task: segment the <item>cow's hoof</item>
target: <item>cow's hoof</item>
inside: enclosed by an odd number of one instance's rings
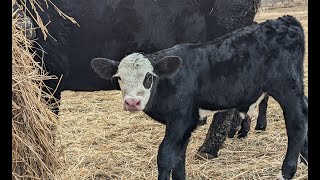
[[[215,155],[205,152],[198,151],[196,155],[197,158],[200,159],[213,159],[218,157],[218,155]]]
[[[198,152],[196,157],[199,159],[212,159],[217,158],[217,156],[207,153],[202,152]]]

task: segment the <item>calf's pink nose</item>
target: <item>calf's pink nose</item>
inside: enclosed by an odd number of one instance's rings
[[[126,98],[125,101],[126,105],[133,107],[139,107],[141,104],[141,100],[134,98]]]

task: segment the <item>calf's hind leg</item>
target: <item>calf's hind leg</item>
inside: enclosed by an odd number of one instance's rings
[[[302,156],[301,161],[302,162],[306,165],[308,165],[308,134],[307,134],[300,152],[301,156]]]
[[[238,133],[237,137],[240,139],[240,138],[244,138],[247,137],[248,133],[250,129],[251,119],[248,115],[243,115],[245,116],[241,123],[241,128]]]
[[[283,162],[282,169],[282,175],[284,179],[291,179],[294,175],[296,173],[298,160],[300,152],[303,148],[304,153],[305,151],[306,153],[308,148],[304,146],[305,140],[306,142],[308,123],[307,118],[308,118],[307,114],[308,110],[307,104],[306,104],[303,96],[299,96],[293,93],[282,95],[277,96],[279,97],[274,97],[279,103],[283,110],[287,133],[288,139],[287,153]]]
[[[301,154],[302,156],[301,161],[306,165],[308,165],[308,132],[307,135],[304,141],[304,143],[301,149],[300,155]],[[305,95],[304,97],[304,104],[305,104],[304,106],[305,108],[304,107],[303,112],[307,117],[308,120],[308,99]]]
[[[267,109],[267,105],[269,97],[268,95],[265,95],[264,99],[260,102],[259,107],[259,114],[257,119],[257,123],[255,129],[256,130],[265,130],[267,125],[266,117]]]
[[[264,130],[266,127],[266,112],[268,96],[266,93],[263,93],[257,100],[256,102],[251,105],[247,108],[243,108],[238,110],[241,112],[247,112],[245,113],[240,113],[244,115],[243,119],[244,119],[242,122],[240,131],[238,133],[238,138],[242,138],[246,137],[250,129],[251,119],[252,118],[255,116],[256,112],[256,107],[259,106],[259,111],[256,128],[254,129],[259,130]]]

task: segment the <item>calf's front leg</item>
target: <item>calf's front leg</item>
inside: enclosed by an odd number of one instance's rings
[[[169,122],[166,126],[165,136],[159,148],[158,153],[157,159],[158,169],[158,180],[170,180],[170,174],[172,170],[172,180],[186,180],[185,173],[185,156],[186,150],[191,133],[197,126],[197,121],[190,120],[184,119],[177,119]]]

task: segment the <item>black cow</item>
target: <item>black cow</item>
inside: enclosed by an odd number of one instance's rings
[[[126,55],[134,52],[141,51],[148,53],[171,47],[176,44],[183,43],[197,43],[212,40],[236,29],[251,25],[261,0],[240,0],[236,1],[230,0],[143,0],[136,1],[132,0],[99,0],[85,1],[69,0],[67,1],[58,1],[54,2],[57,7],[61,9],[64,13],[74,18],[79,23],[80,27],[67,20],[62,19],[53,7],[47,8],[45,3],[40,5],[45,11],[38,10],[40,16],[45,24],[50,21],[47,28],[51,36],[45,41],[42,33],[39,28],[36,31],[38,38],[38,42],[46,53],[44,56],[44,62],[47,70],[52,75],[63,76],[55,93],[55,98],[60,99],[61,90],[85,91],[111,90],[116,88],[109,82],[98,77],[90,67],[90,63],[91,59],[97,56],[101,56],[116,59],[121,59]],[[50,88],[55,89],[59,81],[60,80],[50,80],[45,82]],[[37,51],[41,58],[43,53]],[[29,0],[26,7],[30,7]]]
[[[41,47],[35,47],[40,57],[44,56],[42,52],[37,50],[43,48],[45,52],[43,61],[47,70],[50,75],[57,75],[59,79],[44,81],[49,88],[55,89],[55,98],[60,100],[61,91],[65,90],[82,91],[111,90],[117,88],[108,81],[102,79],[97,76],[90,67],[90,63],[91,59],[97,56],[121,59],[126,55],[135,52],[140,51],[148,53],[171,47],[176,44],[183,43],[197,43],[212,40],[234,30],[253,24],[254,17],[260,4],[260,0],[169,0],[99,0],[85,1],[70,0],[66,1],[54,1],[55,5],[68,15],[74,18],[79,23],[80,27],[67,20],[62,19],[54,8],[47,9],[45,2],[41,6],[45,11],[38,10],[40,16],[45,24],[50,21],[47,28],[51,36],[45,41],[41,30],[37,29],[38,42]],[[265,114],[261,114],[258,123],[265,122]],[[249,128],[243,128],[243,132],[248,132]],[[261,106],[267,106],[265,101]],[[30,7],[29,0],[26,7]],[[58,88],[55,88],[60,80]],[[58,106],[55,110],[58,114]],[[247,127],[246,124],[242,127]]]
[[[220,110],[234,108],[245,114],[242,110],[247,110],[260,96],[266,93],[271,96],[280,104],[284,115],[288,138],[288,146],[287,153],[282,166],[282,178],[289,179],[293,177],[296,171],[299,152],[307,161],[308,157],[307,137],[308,119],[308,104],[305,98],[303,82],[304,33],[301,25],[293,16],[286,16],[273,20],[269,20],[263,23],[251,26],[235,31],[213,41],[202,44],[182,44],[150,54],[134,53],[123,58],[120,62],[102,58],[92,59],[91,66],[101,77],[115,82],[121,90],[123,95],[123,109],[130,111],[143,111],[154,119],[166,125],[165,136],[159,148],[157,160],[159,173],[158,179],[170,179],[171,171],[173,179],[185,179],[185,153],[188,141],[199,120],[199,108],[211,110]]]
[[[61,18],[54,8],[47,9],[45,2],[40,6],[46,11],[44,12],[38,9],[40,16],[45,24],[50,21],[47,28],[51,36],[45,41],[41,30],[37,28],[38,42],[41,47],[36,46],[35,50],[39,53],[39,57],[44,56],[42,52],[37,50],[43,48],[46,53],[43,61],[47,70],[50,75],[57,75],[60,79],[44,81],[49,88],[55,89],[55,99],[60,100],[62,90],[85,91],[108,90],[116,89],[111,83],[100,78],[94,73],[90,67],[90,60],[96,56],[101,56],[116,59],[121,59],[127,54],[134,52],[141,51],[149,53],[164,49],[180,43],[194,43],[203,42],[214,39],[232,31],[252,24],[255,15],[260,4],[260,0],[240,0],[236,1],[230,0],[143,0],[136,1],[132,0],[105,0],[83,1],[70,0],[66,1],[55,1],[55,5],[68,15],[74,18],[79,23],[80,27],[67,20]],[[266,122],[265,114],[261,111],[257,125]],[[249,130],[248,124],[244,124],[241,133],[244,138]],[[262,102],[261,107],[267,106],[267,102]],[[53,109],[57,114],[59,110],[57,106]],[[265,126],[258,127],[265,130]],[[27,1],[27,6],[30,6],[29,1]],[[59,84],[58,88],[55,87]]]

